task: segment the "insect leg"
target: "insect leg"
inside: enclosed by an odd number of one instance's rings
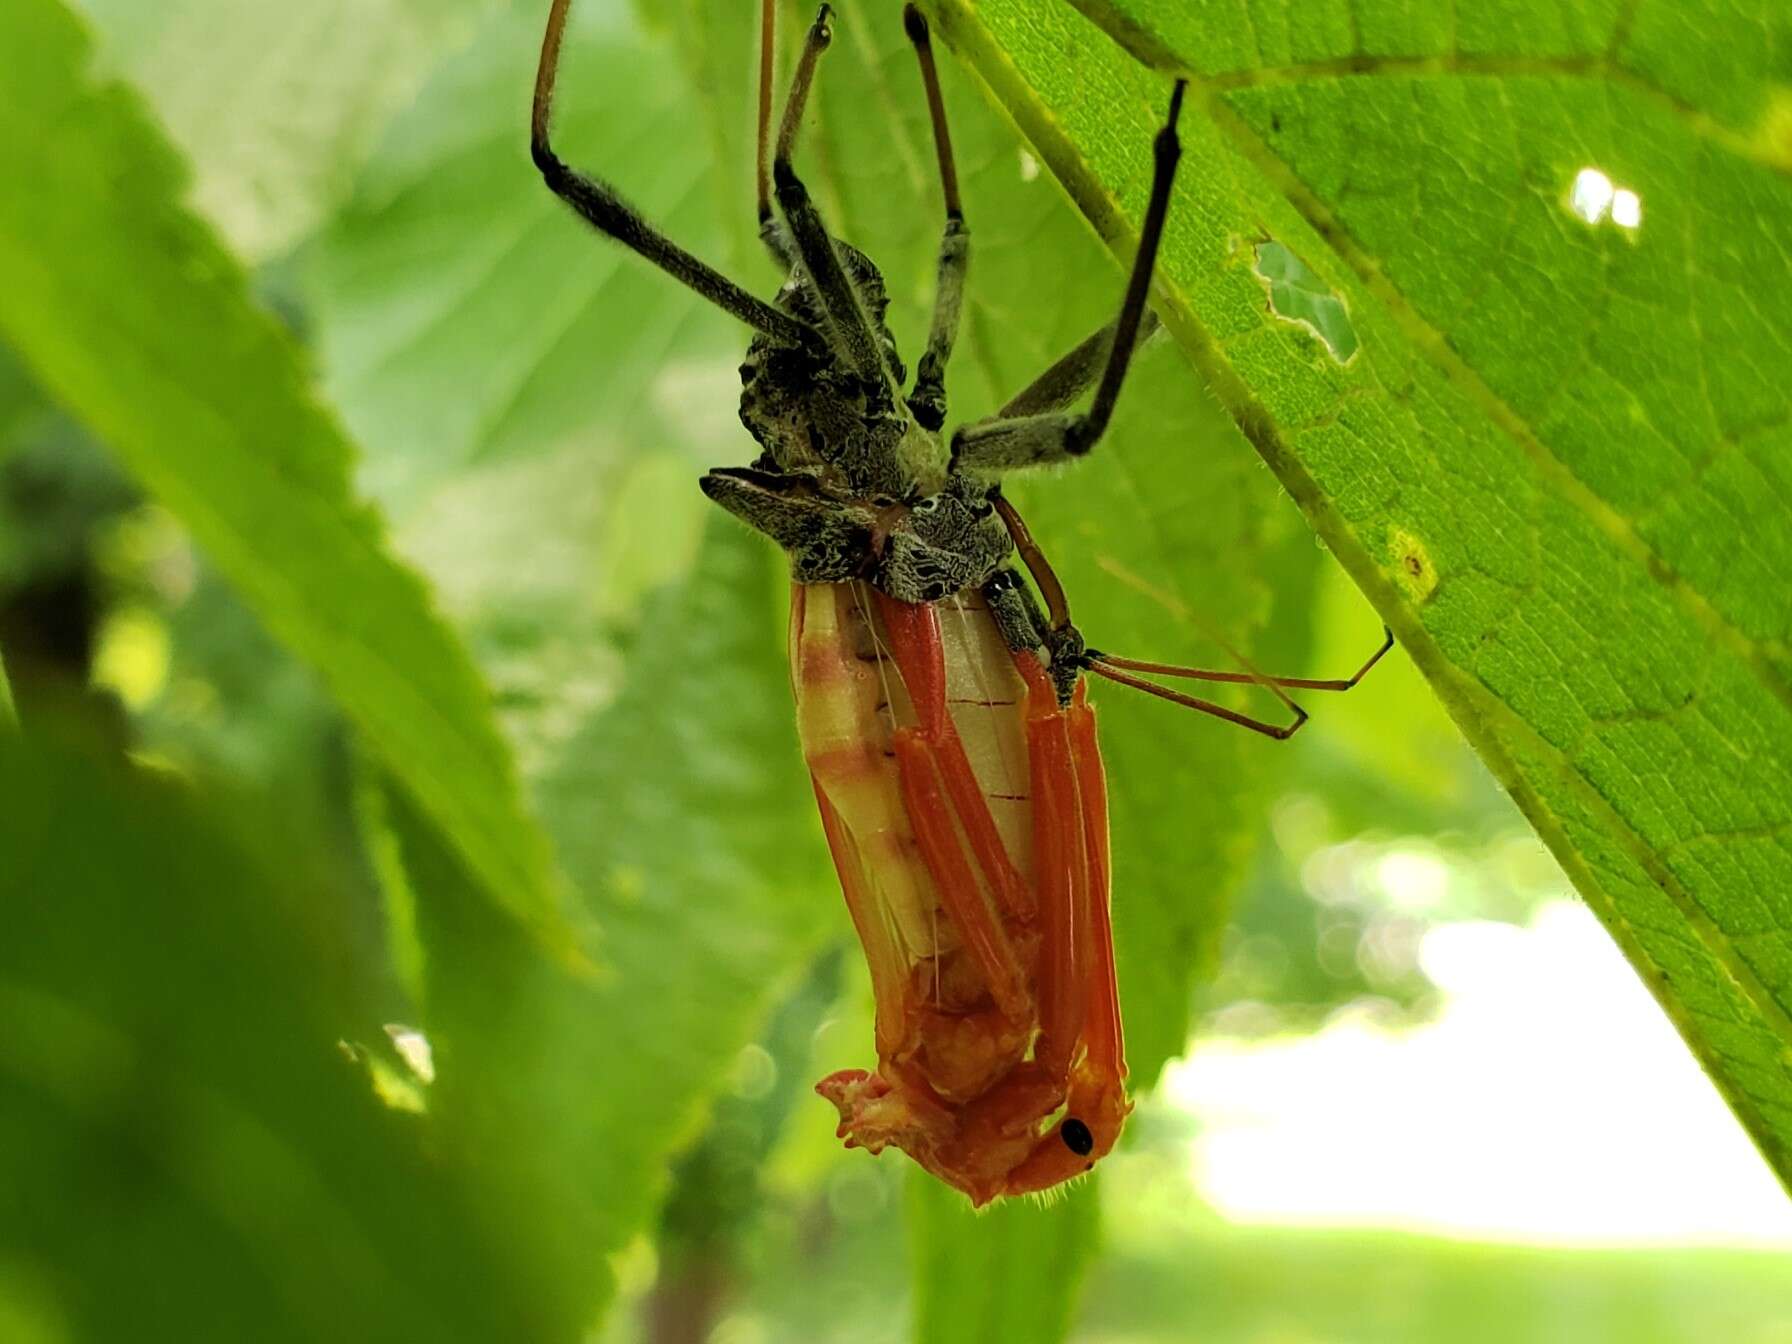
[[[999,418],[960,428],[952,438],[954,465],[993,470],[1061,461],[1087,453],[1107,427],[1144,320],[1149,286],[1164,226],[1180,147],[1176,127],[1187,82],[1176,82],[1166,122],[1154,141],[1154,175],[1139,245],[1096,394],[1087,412],[1076,414],[1058,411]],[[1074,361],[1089,354],[1080,346],[1067,360]],[[1069,384],[1078,365],[1073,363],[1064,380]]]
[[[927,346],[918,366],[914,391],[907,400],[911,410],[922,427],[935,431],[943,424],[946,411],[944,375],[956,336],[969,257],[969,234],[963,218],[954,159],[927,22],[912,2],[904,8],[905,30],[915,50],[926,93],[943,190],[946,219],[940,247],[935,303]]]
[[[1309,715],[1285,693],[1287,687],[1344,692],[1356,685],[1393,645],[1392,633],[1384,627],[1384,641],[1351,677],[1336,679],[1315,679],[1266,676],[1255,671],[1216,671],[1114,657],[1094,650],[1087,651],[1082,660],[1088,670],[1107,679],[1242,726],[1279,740],[1287,740],[1304,725]],[[1131,675],[1132,671],[1172,677],[1238,684],[1257,684],[1268,688],[1295,716],[1286,725],[1276,725]]]
[[[1090,890],[1072,755],[1065,717],[1049,680],[1035,659],[1022,655],[1014,660],[1028,686],[1026,732],[1033,817],[1035,878],[1038,887],[1040,938],[1037,999],[1040,1030],[1034,1056],[1052,1076],[1062,1079],[1067,1075],[1084,1025],[1088,950],[1085,937]]]
[[[784,344],[801,345],[814,337],[805,324],[753,295],[676,244],[655,229],[609,185],[570,168],[556,154],[550,144],[551,111],[566,17],[571,0],[553,0],[544,36],[534,96],[531,126],[531,155],[548,186],[592,226],[620,242],[702,296],[750,326]]]
[[[774,197],[784,215],[794,246],[828,318],[830,340],[841,356],[870,388],[888,388],[887,371],[881,350],[855,289],[846,274],[834,244],[806,188],[791,167],[790,158],[803,103],[815,62],[831,41],[830,6],[823,4],[810,30],[773,162]]]
[[[897,755],[899,783],[916,844],[936,886],[941,904],[957,927],[964,946],[976,962],[999,1010],[1012,1017],[1024,1018],[1030,1008],[1023,969],[1004,928],[987,901],[964,852],[955,821],[958,800],[942,789],[942,772],[931,745],[919,728],[904,728],[893,734],[892,743]]]
[[[1091,653],[1091,660],[1110,667],[1178,678],[1237,684],[1259,684],[1279,687],[1341,692],[1355,687],[1392,647],[1394,642],[1391,631],[1384,627],[1384,640],[1357,671],[1346,678],[1323,679],[1267,676],[1248,671],[1218,671],[1118,657],[1102,653]]]
[[[1028,648],[1044,648],[1046,663],[1062,706],[1068,707],[1086,661],[1083,635],[1071,621],[1066,594],[1054,571],[1015,508],[997,492],[990,497],[1046,605],[1046,612],[1040,611],[1031,594],[1009,570],[992,577],[991,585],[1003,586],[1011,582],[1017,592],[1003,595],[1004,602],[1019,602],[1037,634]],[[1023,646],[1009,639],[1010,648],[1018,652]],[[997,600],[991,597],[992,610]]]
[[[925,747],[926,759],[942,781],[954,816],[995,900],[1010,916],[1030,913],[1032,901],[1008,853],[947,708],[946,671],[936,609],[932,606],[899,602],[878,591],[876,601],[890,639],[892,653],[918,719],[917,727],[897,731],[898,740],[908,734]]]

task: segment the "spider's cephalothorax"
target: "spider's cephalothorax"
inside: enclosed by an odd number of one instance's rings
[[[713,469],[700,481],[705,494],[789,552],[795,581],[805,583],[863,579],[902,601],[927,603],[988,582],[1012,552],[1013,542],[992,500],[997,488],[987,477],[952,468],[943,444],[898,394],[906,371],[884,319],[887,301],[882,277],[868,257],[840,240],[831,242],[880,357],[868,378],[820,341],[792,346],[763,334],[756,336],[742,365],[741,419],[763,449],[751,467]],[[777,308],[819,330],[828,319],[799,257],[775,301]],[[785,232],[774,222],[765,231],[775,256],[795,255]]]

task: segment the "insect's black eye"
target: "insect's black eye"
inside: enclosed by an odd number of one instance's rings
[[[879,509],[884,509],[892,507],[896,502],[892,497],[885,495],[880,495],[873,498],[871,502],[873,507]]]
[[[937,497],[928,497],[917,502],[912,508],[912,512],[920,514],[930,514],[938,510],[939,504]]]
[[[994,505],[986,500],[977,503],[972,510],[973,517],[977,520],[987,519],[994,511]]]
[[[1075,1154],[1081,1156],[1089,1154],[1094,1146],[1094,1137],[1086,1124],[1079,1119],[1072,1117],[1066,1119],[1060,1126],[1060,1136],[1067,1147]]]

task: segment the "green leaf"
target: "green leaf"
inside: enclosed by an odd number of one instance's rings
[[[1513,1],[1462,11],[1453,29],[1421,6],[1188,7],[1161,0],[1083,0],[1082,7],[1141,59],[1192,74],[1182,165],[1158,277],[1161,312],[1219,398],[1396,631],[1460,725],[1638,968],[1783,1179],[1792,1171],[1792,810],[1792,585],[1790,421],[1780,375],[1792,346],[1792,156],[1785,137],[1787,16],[1692,2],[1562,8]],[[930,7],[1113,247],[1130,248],[1169,81],[1134,62],[1068,8],[1035,0],[943,0]],[[1344,304],[1362,348],[1348,367],[1271,310],[1251,263],[1255,245],[1272,239],[1296,254]],[[1574,179],[1589,166],[1640,197],[1640,226],[1585,220],[1571,209]]]
[[[609,1283],[592,1268],[639,1229],[664,1189],[670,1156],[695,1135],[702,1101],[756,1029],[769,1004],[844,922],[814,834],[793,845],[793,832],[819,830],[787,715],[788,674],[773,618],[783,610],[784,565],[739,528],[717,528],[688,583],[670,586],[650,604],[624,695],[583,732],[539,790],[604,938],[606,966],[601,977],[574,977],[503,926],[471,894],[439,835],[402,807],[393,810],[426,960],[426,1020],[442,1074],[431,1106],[451,1147],[490,1164],[485,1196],[493,1227],[519,1229],[551,1313],[575,1334],[607,1298]]]
[[[269,827],[227,823],[226,808],[164,778],[82,763],[22,734],[0,734],[0,896],[7,929],[0,948],[0,1256],[9,1290],[19,1273],[42,1290],[44,1314],[61,1325],[46,1340],[312,1341],[332,1336],[369,1341],[548,1339],[522,1267],[504,1237],[489,1235],[474,1218],[466,1190],[477,1167],[446,1164],[426,1141],[425,1120],[382,1105],[343,1043],[380,1035],[373,1007],[345,989],[344,948],[320,937],[314,906],[325,894],[304,858],[273,849]]]
[[[1092,1176],[1046,1202],[1008,1201],[974,1213],[960,1196],[915,1171],[908,1181],[907,1207],[915,1274],[914,1338],[922,1344],[984,1344],[989,1340],[1045,1341],[1065,1338],[1086,1269],[1098,1249],[1100,1209],[1097,1180]]]
[[[186,524],[275,634],[320,670],[337,698],[506,909],[545,930],[557,923],[546,843],[519,806],[511,761],[493,725],[484,688],[414,574],[390,558],[378,519],[351,491],[349,445],[306,389],[299,353],[268,316],[250,303],[243,275],[201,224],[181,208],[182,172],[172,153],[122,89],[89,78],[87,37],[56,0],[21,0],[0,14],[0,45],[34,55],[14,72],[0,110],[0,144],[6,144],[10,169],[0,192],[0,325],[48,389],[87,423]]]
[[[490,680],[527,775],[543,770],[615,692],[619,671],[617,640],[646,591],[688,572],[707,505],[693,485],[698,465],[736,442],[739,340],[734,324],[584,225],[544,187],[528,156],[526,119],[516,110],[533,79],[544,14],[530,6],[499,15],[428,83],[417,103],[388,130],[354,198],[306,255],[305,286],[329,391],[365,449],[364,482],[393,519],[397,546],[430,576]],[[689,119],[672,62],[610,11],[576,7],[567,39],[556,140],[569,157],[616,175],[640,208],[700,252],[717,230],[701,162],[684,155]]]
[[[4,659],[0,656],[0,731],[16,728],[18,723],[16,709],[5,670]]]
[[[494,6],[495,0],[312,0],[302,5],[243,4],[233,0],[165,0],[150,6],[134,0],[83,0],[107,50],[154,109],[161,126],[194,163],[193,201],[240,255],[257,260],[278,255],[312,231],[346,195],[356,169],[391,113],[409,100],[441,53],[467,37],[475,19]]]

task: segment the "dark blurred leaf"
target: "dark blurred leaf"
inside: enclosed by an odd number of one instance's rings
[[[935,0],[929,4],[1097,225],[1124,252],[1140,215],[1168,80],[1133,58],[1192,75],[1180,178],[1158,277],[1163,315],[1229,409],[1390,623],[1462,728],[1617,940],[1784,1179],[1792,1180],[1792,917],[1784,898],[1792,867],[1792,542],[1784,368],[1792,351],[1792,165],[1783,130],[1789,16],[1781,5],[1746,14],[1712,2],[1569,8],[1506,0],[1460,25],[1429,22],[1420,6],[1259,26],[1248,7],[1176,5],[1158,0],[1079,0],[1132,55],[1056,0]],[[1348,366],[1270,306],[1251,244],[1275,238],[1341,297],[1362,347]],[[1585,220],[1571,208],[1573,184],[1587,166],[1641,196],[1640,221]]]
[[[0,45],[33,55],[15,70],[0,110],[0,136],[12,163],[0,190],[0,324],[51,391],[80,416],[178,514],[272,630],[314,664],[395,773],[442,823],[501,904],[542,929],[556,919],[545,843],[518,803],[510,759],[493,727],[483,687],[415,576],[388,556],[378,519],[354,498],[348,479],[350,452],[333,422],[308,396],[296,350],[248,300],[241,272],[180,203],[181,167],[132,99],[118,87],[89,81],[87,38],[58,0],[20,0],[0,11]]]
[[[643,1223],[663,1189],[668,1159],[694,1135],[701,1104],[756,1029],[768,1004],[844,920],[824,868],[805,778],[789,727],[788,676],[773,617],[783,607],[781,561],[736,528],[724,527],[705,546],[691,581],[664,591],[650,606],[622,699],[584,731],[538,790],[604,939],[605,969],[595,979],[574,979],[478,905],[438,837],[401,808],[394,810],[426,957],[426,1020],[442,1074],[432,1106],[458,1152],[483,1156],[491,1176],[485,1192],[494,1228],[513,1228],[527,1241],[552,1313],[569,1330],[587,1323],[609,1293],[601,1257],[619,1248]]]
[[[338,969],[300,915],[320,895],[283,865],[258,862],[267,845],[240,839],[163,780],[78,763],[16,734],[0,734],[0,908],[6,911],[0,966],[0,1262],[41,1271],[42,1286],[71,1339],[240,1341],[549,1339],[503,1239],[482,1236],[462,1199],[463,1171],[426,1154],[425,1121],[383,1107],[338,1041],[378,1032],[368,1006],[342,994]]]
[[[651,1344],[708,1340],[712,1328],[738,1295],[760,1230],[764,1199],[763,1171],[794,1107],[814,1099],[808,1069],[814,1033],[840,998],[843,947],[837,944],[820,957],[790,995],[778,1005],[757,1042],[735,1058],[728,1091],[717,1099],[703,1135],[675,1162],[658,1232],[659,1271],[643,1311]]]

